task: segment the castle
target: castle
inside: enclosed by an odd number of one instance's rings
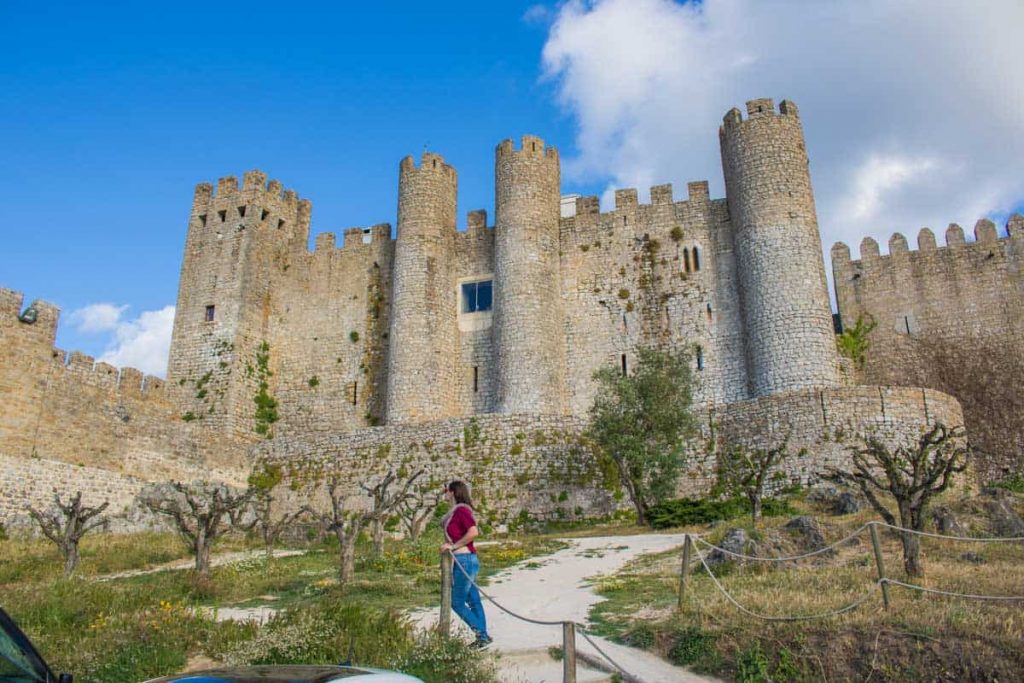
[[[847,457],[845,435],[871,430],[896,443],[914,439],[928,424],[963,424],[959,400],[924,383],[906,387],[904,367],[888,358],[897,317],[909,336],[927,331],[935,338],[964,323],[1020,343],[1024,305],[1021,267],[1024,219],[1015,215],[1001,239],[992,224],[980,222],[977,243],[965,244],[955,230],[943,249],[924,237],[917,257],[897,238],[884,258],[868,242],[857,262],[841,244],[832,251],[841,320],[848,325],[867,314],[881,322],[865,371],[838,354],[802,127],[795,104],[759,98],[727,113],[719,131],[727,198],[711,199],[707,182],[689,182],[685,200],[675,200],[670,184],[652,187],[650,204],[639,204],[637,190],[617,190],[614,210],[600,213],[597,197],[561,197],[559,154],[536,136],[504,141],[495,149],[495,223],[482,211],[470,211],[466,231],[456,231],[457,171],[434,153],[399,164],[397,237],[387,223],[318,237],[314,252],[308,249],[312,203],[257,171],[197,186],[189,219],[166,382],[53,349],[58,311],[38,300],[25,312],[21,294],[0,289],[0,487],[0,518],[48,496],[51,486],[77,486],[125,502],[149,479],[210,477],[241,484],[252,461],[280,462],[294,478],[307,469],[342,471],[354,482],[390,467],[425,467],[432,477],[465,476],[475,483],[495,515],[583,516],[615,506],[582,435],[598,368],[612,364],[628,374],[640,346],[688,350],[697,380],[696,402],[706,431],[753,444],[787,437],[801,456],[788,465],[791,478],[806,481]],[[710,485],[713,467],[706,454],[691,457],[680,491],[699,493]],[[965,260],[985,276],[949,274]],[[880,384],[868,384],[880,366],[896,370]],[[956,296],[941,287],[953,277]]]

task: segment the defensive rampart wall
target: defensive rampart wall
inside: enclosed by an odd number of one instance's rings
[[[889,239],[888,254],[880,254],[877,242],[867,237],[860,243],[860,259],[851,259],[849,247],[839,242],[831,250],[839,310],[843,326],[851,330],[859,319],[878,324],[867,337],[869,344],[858,379],[863,383],[926,386],[956,395],[961,400],[972,444],[979,449],[979,471],[985,478],[997,478],[1019,472],[1024,460],[1024,357],[1020,352],[1024,323],[1024,216],[1012,215],[1002,233],[990,220],[979,220],[974,229],[974,241],[967,242],[959,225],[950,225],[945,234],[945,246],[937,246],[934,234],[927,227],[919,232],[916,250],[910,250],[905,237],[897,232]]]

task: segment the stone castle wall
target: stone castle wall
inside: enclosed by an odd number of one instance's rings
[[[676,201],[670,184],[650,188],[650,204],[640,204],[636,189],[617,190],[614,209],[601,213],[596,196],[577,198],[572,215],[560,217],[558,152],[533,136],[500,144],[495,154],[495,227],[483,211],[469,212],[467,231],[456,231],[457,173],[436,153],[400,162],[397,239],[388,224],[346,229],[339,246],[334,233],[319,234],[313,252],[308,249],[312,204],[258,171],[197,186],[189,218],[167,382],[64,353],[53,348],[58,311],[42,302],[34,325],[18,321],[21,295],[0,289],[0,397],[0,456],[35,460],[28,470],[8,470],[38,478],[35,496],[65,475],[64,464],[109,472],[111,491],[129,491],[135,479],[194,478],[199,471],[236,484],[253,457],[345,468],[358,477],[387,462],[428,465],[432,477],[471,476],[504,513],[534,506],[540,515],[566,515],[568,507],[598,512],[613,507],[578,436],[595,392],[593,372],[608,364],[629,373],[641,346],[688,351],[697,380],[696,406],[735,437],[756,443],[792,425],[796,448],[808,447],[808,465],[840,462],[844,450],[823,436],[836,424],[848,431],[893,422],[892,438],[903,438],[935,419],[957,417],[955,400],[918,389],[841,388],[805,149],[795,104],[753,100],[745,121],[737,109],[728,113],[721,131],[727,198],[710,199],[707,182],[689,182],[686,200]],[[984,225],[977,245],[946,247],[958,256],[893,254],[887,262],[874,252],[854,263],[840,253],[837,288],[844,321],[864,310],[923,329],[951,329],[959,318],[1001,341],[1020,340],[1021,299],[983,292],[988,285],[1020,292],[1019,227],[1005,240],[990,238]],[[459,306],[462,284],[492,280],[494,309],[469,313]],[[906,385],[910,376],[876,350],[860,380]],[[548,505],[515,482],[536,479],[540,491],[560,486],[569,473],[579,479],[565,491],[572,505]],[[688,476],[691,494],[706,490],[710,464]],[[944,311],[939,282],[953,289],[960,314]],[[989,278],[947,275],[952,263],[965,264]],[[485,441],[466,446],[466,433],[480,428]],[[894,354],[886,336],[876,348]]]
[[[805,257],[819,252],[821,248],[804,138],[796,106],[791,101],[781,101],[778,115],[770,98],[747,102],[748,119],[743,120],[737,108],[726,114],[720,133],[726,189],[735,242],[751,396],[761,396],[797,388],[839,385],[839,378],[832,320],[822,259]]]
[[[37,301],[30,305],[38,313],[35,322],[22,322],[23,294],[0,288],[0,437],[0,518],[24,510],[25,504],[48,505],[55,485],[65,494],[80,488],[93,498],[109,497],[121,503],[135,485],[131,482],[161,478],[190,479],[213,476],[234,483],[244,481],[247,464],[247,445],[182,420],[174,387],[132,368],[118,369],[77,352],[67,354],[53,346],[60,311],[54,306]]]
[[[614,474],[601,468],[591,445],[584,436],[585,421],[570,416],[490,415],[367,429],[354,433],[278,439],[262,444],[255,452],[256,461],[281,466],[287,480],[281,491],[289,508],[296,508],[323,494],[322,483],[338,476],[356,505],[366,502],[358,484],[377,481],[390,469],[408,475],[424,469],[420,484],[430,491],[455,478],[471,484],[476,500],[492,523],[511,523],[525,515],[535,519],[570,519],[605,515],[630,503],[615,493],[617,484]],[[741,443],[755,449],[778,444],[788,435],[791,458],[782,466],[783,484],[811,484],[849,459],[849,449],[858,444],[857,434],[876,434],[895,445],[913,446],[922,433],[935,423],[958,424],[963,419],[956,399],[932,390],[897,387],[842,387],[798,390],[734,403],[712,411],[700,411],[702,430],[676,487],[680,495],[703,496],[715,482],[715,453],[704,446],[715,432],[719,443]]]
[[[860,376],[861,382],[925,386],[955,394],[961,399],[972,443],[980,449],[982,476],[999,477],[1019,471],[1024,459],[1024,366],[1020,350],[1024,326],[1024,217],[1017,215],[1010,219],[1001,238],[994,224],[984,219],[975,226],[975,241],[966,243],[962,228],[951,224],[945,235],[946,246],[937,246],[934,234],[927,227],[919,232],[917,250],[910,250],[904,236],[897,233],[889,240],[887,255],[880,255],[877,242],[867,237],[860,245],[860,259],[852,260],[848,246],[836,243],[831,252],[839,311],[844,328],[850,329],[860,317],[878,324],[868,337],[870,344]]]

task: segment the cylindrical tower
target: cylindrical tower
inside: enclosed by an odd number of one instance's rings
[[[566,360],[561,296],[559,242],[560,198],[560,170],[557,149],[545,147],[543,139],[524,135],[521,150],[515,150],[512,140],[503,141],[496,149],[495,184],[496,189],[494,322],[493,337],[497,354],[497,413],[560,413],[564,411]]]
[[[784,99],[777,114],[771,99],[760,99],[747,102],[748,118],[744,121],[738,108],[727,112],[720,133],[723,166],[736,258],[748,362],[748,383],[752,398],[797,388],[839,385],[838,361],[806,149],[796,105]]]
[[[437,419],[455,414],[458,348],[456,284],[453,276],[456,215],[457,173],[439,154],[423,153],[420,168],[416,167],[412,156],[401,160],[399,180],[398,232],[393,265],[393,284],[390,322],[386,420],[389,424]]]

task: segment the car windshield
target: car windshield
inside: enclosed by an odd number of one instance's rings
[[[49,670],[28,639],[3,609],[0,609],[0,683],[47,683],[54,680]]]

